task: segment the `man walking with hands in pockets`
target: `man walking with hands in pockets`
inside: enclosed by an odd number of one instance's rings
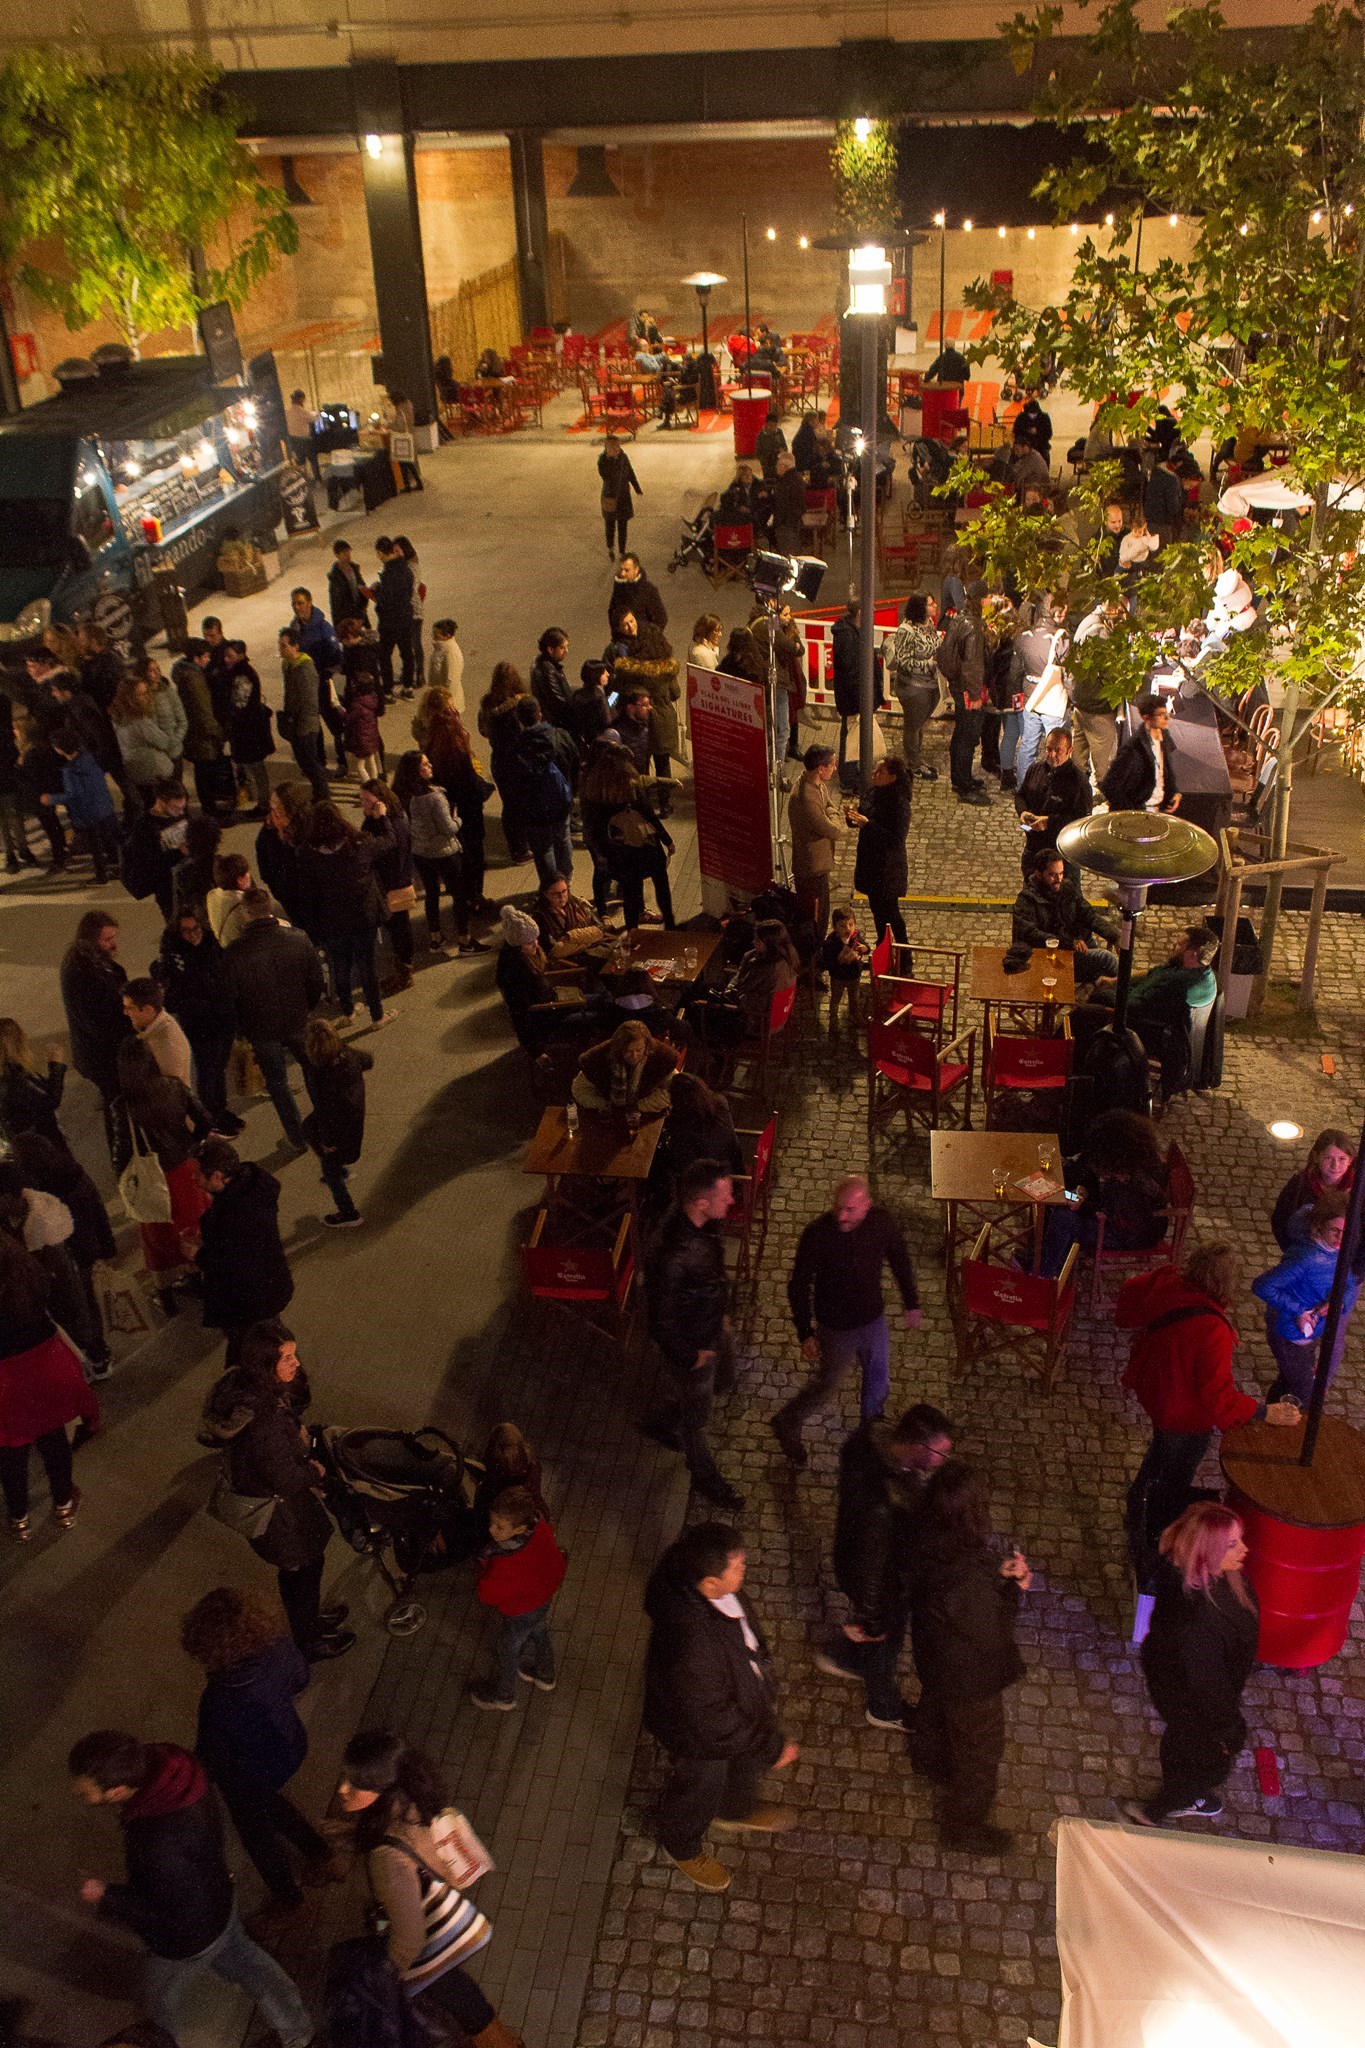
[[[799,1241],[787,1291],[804,1359],[819,1368],[813,1380],[773,1417],[771,1427],[785,1456],[799,1469],[808,1462],[801,1434],[807,1416],[830,1403],[853,1365],[861,1369],[861,1416],[865,1420],[882,1414],[890,1386],[890,1340],[882,1292],[882,1265],[889,1264],[901,1295],[905,1329],[916,1330],[922,1319],[912,1263],[900,1227],[887,1209],[873,1202],[866,1176],[852,1173],[836,1183],[829,1210],[806,1227]]]

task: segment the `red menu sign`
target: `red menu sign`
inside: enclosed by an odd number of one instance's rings
[[[760,684],[688,665],[687,688],[700,871],[703,878],[748,895],[767,888],[774,874],[769,811],[765,691]]]

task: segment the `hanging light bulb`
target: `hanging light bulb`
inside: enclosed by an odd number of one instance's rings
[[[1242,237],[1246,237],[1249,233],[1250,229],[1250,224],[1244,221],[1239,228],[1239,233]]]
[[[997,233],[1000,239],[1005,239],[1007,231],[1004,225],[998,227]]]
[[[809,237],[803,234],[799,238],[798,246],[803,250],[807,250],[810,246]]]
[[[1315,209],[1311,215],[1311,222],[1315,225],[1320,224],[1322,219],[1322,213],[1320,209]]]
[[[1076,236],[1079,231],[1079,224],[1073,221],[1070,225],[1069,231],[1072,236]]]
[[[969,218],[963,220],[963,231],[969,233],[973,231],[973,221]]]
[[[777,232],[775,228],[770,226],[766,230],[766,239],[771,242],[775,241],[777,237]]]
[[[1179,215],[1173,212],[1168,218],[1168,223],[1170,227],[1174,228],[1179,225]]]
[[[1036,230],[1032,227],[1027,228],[1027,239],[1032,242],[1036,237]]]
[[[872,124],[868,117],[858,117],[855,122],[855,135],[859,141],[866,141],[870,135]]]
[[[1108,228],[1112,229],[1115,223],[1115,215],[1111,212],[1107,212],[1104,218],[1104,225]]]

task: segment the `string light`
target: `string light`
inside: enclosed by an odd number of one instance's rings
[[[1320,209],[1315,209],[1311,216],[1311,222],[1315,225],[1320,224],[1322,219],[1322,213]]]
[[[997,232],[1000,239],[1005,239],[1007,233],[1005,226],[1002,225],[998,227]]]
[[[973,221],[969,218],[963,220],[963,231],[969,233],[973,231]]]
[[[1073,221],[1070,225],[1069,231],[1072,236],[1078,235],[1079,230],[1079,224]]]
[[[799,247],[803,250],[807,250],[810,246],[808,236],[803,234],[799,238]]]
[[[777,228],[769,228],[767,232],[769,241],[774,243],[777,239]]]
[[[939,228],[944,229],[946,225],[946,215],[944,211],[940,210],[933,215],[933,224]]]
[[[1033,227],[1029,227],[1027,231],[1027,239],[1032,242],[1036,237],[1036,232]]]
[[[1349,218],[1353,215],[1354,209],[1353,205],[1349,203],[1344,208],[1344,215]]]
[[[1168,223],[1170,227],[1174,228],[1179,225],[1179,215],[1173,212],[1168,218]]]
[[[382,154],[383,145],[381,136],[375,133],[368,133],[365,138],[365,145],[367,152],[372,159],[378,159]]]
[[[858,140],[866,141],[870,135],[872,123],[867,117],[859,117],[855,122],[855,134]]]
[[[1244,221],[1239,228],[1239,234],[1245,238],[1250,232],[1250,224]]]
[[[1111,212],[1107,212],[1104,218],[1104,225],[1108,228],[1112,229],[1115,223],[1115,215]]]

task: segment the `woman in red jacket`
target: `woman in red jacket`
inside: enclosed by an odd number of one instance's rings
[[[547,1693],[556,1687],[555,1656],[548,1626],[549,1606],[563,1579],[567,1565],[549,1522],[525,1487],[515,1487],[501,1493],[491,1504],[489,1515],[489,1543],[483,1554],[478,1583],[479,1599],[499,1612],[500,1625],[495,1647],[495,1673],[491,1684],[471,1687],[471,1697],[478,1708],[507,1711],[515,1707],[518,1676]]]
[[[77,1355],[53,1323],[46,1309],[48,1278],[42,1265],[6,1232],[0,1230],[0,1480],[12,1535],[21,1542],[30,1538],[29,1495],[30,1452],[36,1447],[48,1477],[54,1518],[63,1529],[72,1525],[78,1504],[67,1425],[80,1416],[93,1431],[99,1420],[99,1403],[84,1378]]]
[[[1237,1249],[1225,1242],[1195,1247],[1181,1268],[1170,1266],[1128,1280],[1119,1291],[1114,1314],[1118,1328],[1137,1331],[1122,1384],[1134,1393],[1153,1424],[1153,1439],[1127,1497],[1126,1524],[1140,1596],[1135,1642],[1149,1615],[1160,1535],[1187,1507],[1191,1486],[1215,1431],[1223,1431],[1256,1418],[1287,1426],[1300,1418],[1295,1404],[1267,1404],[1237,1390],[1232,1377],[1232,1355],[1240,1339],[1227,1311],[1240,1279]]]

